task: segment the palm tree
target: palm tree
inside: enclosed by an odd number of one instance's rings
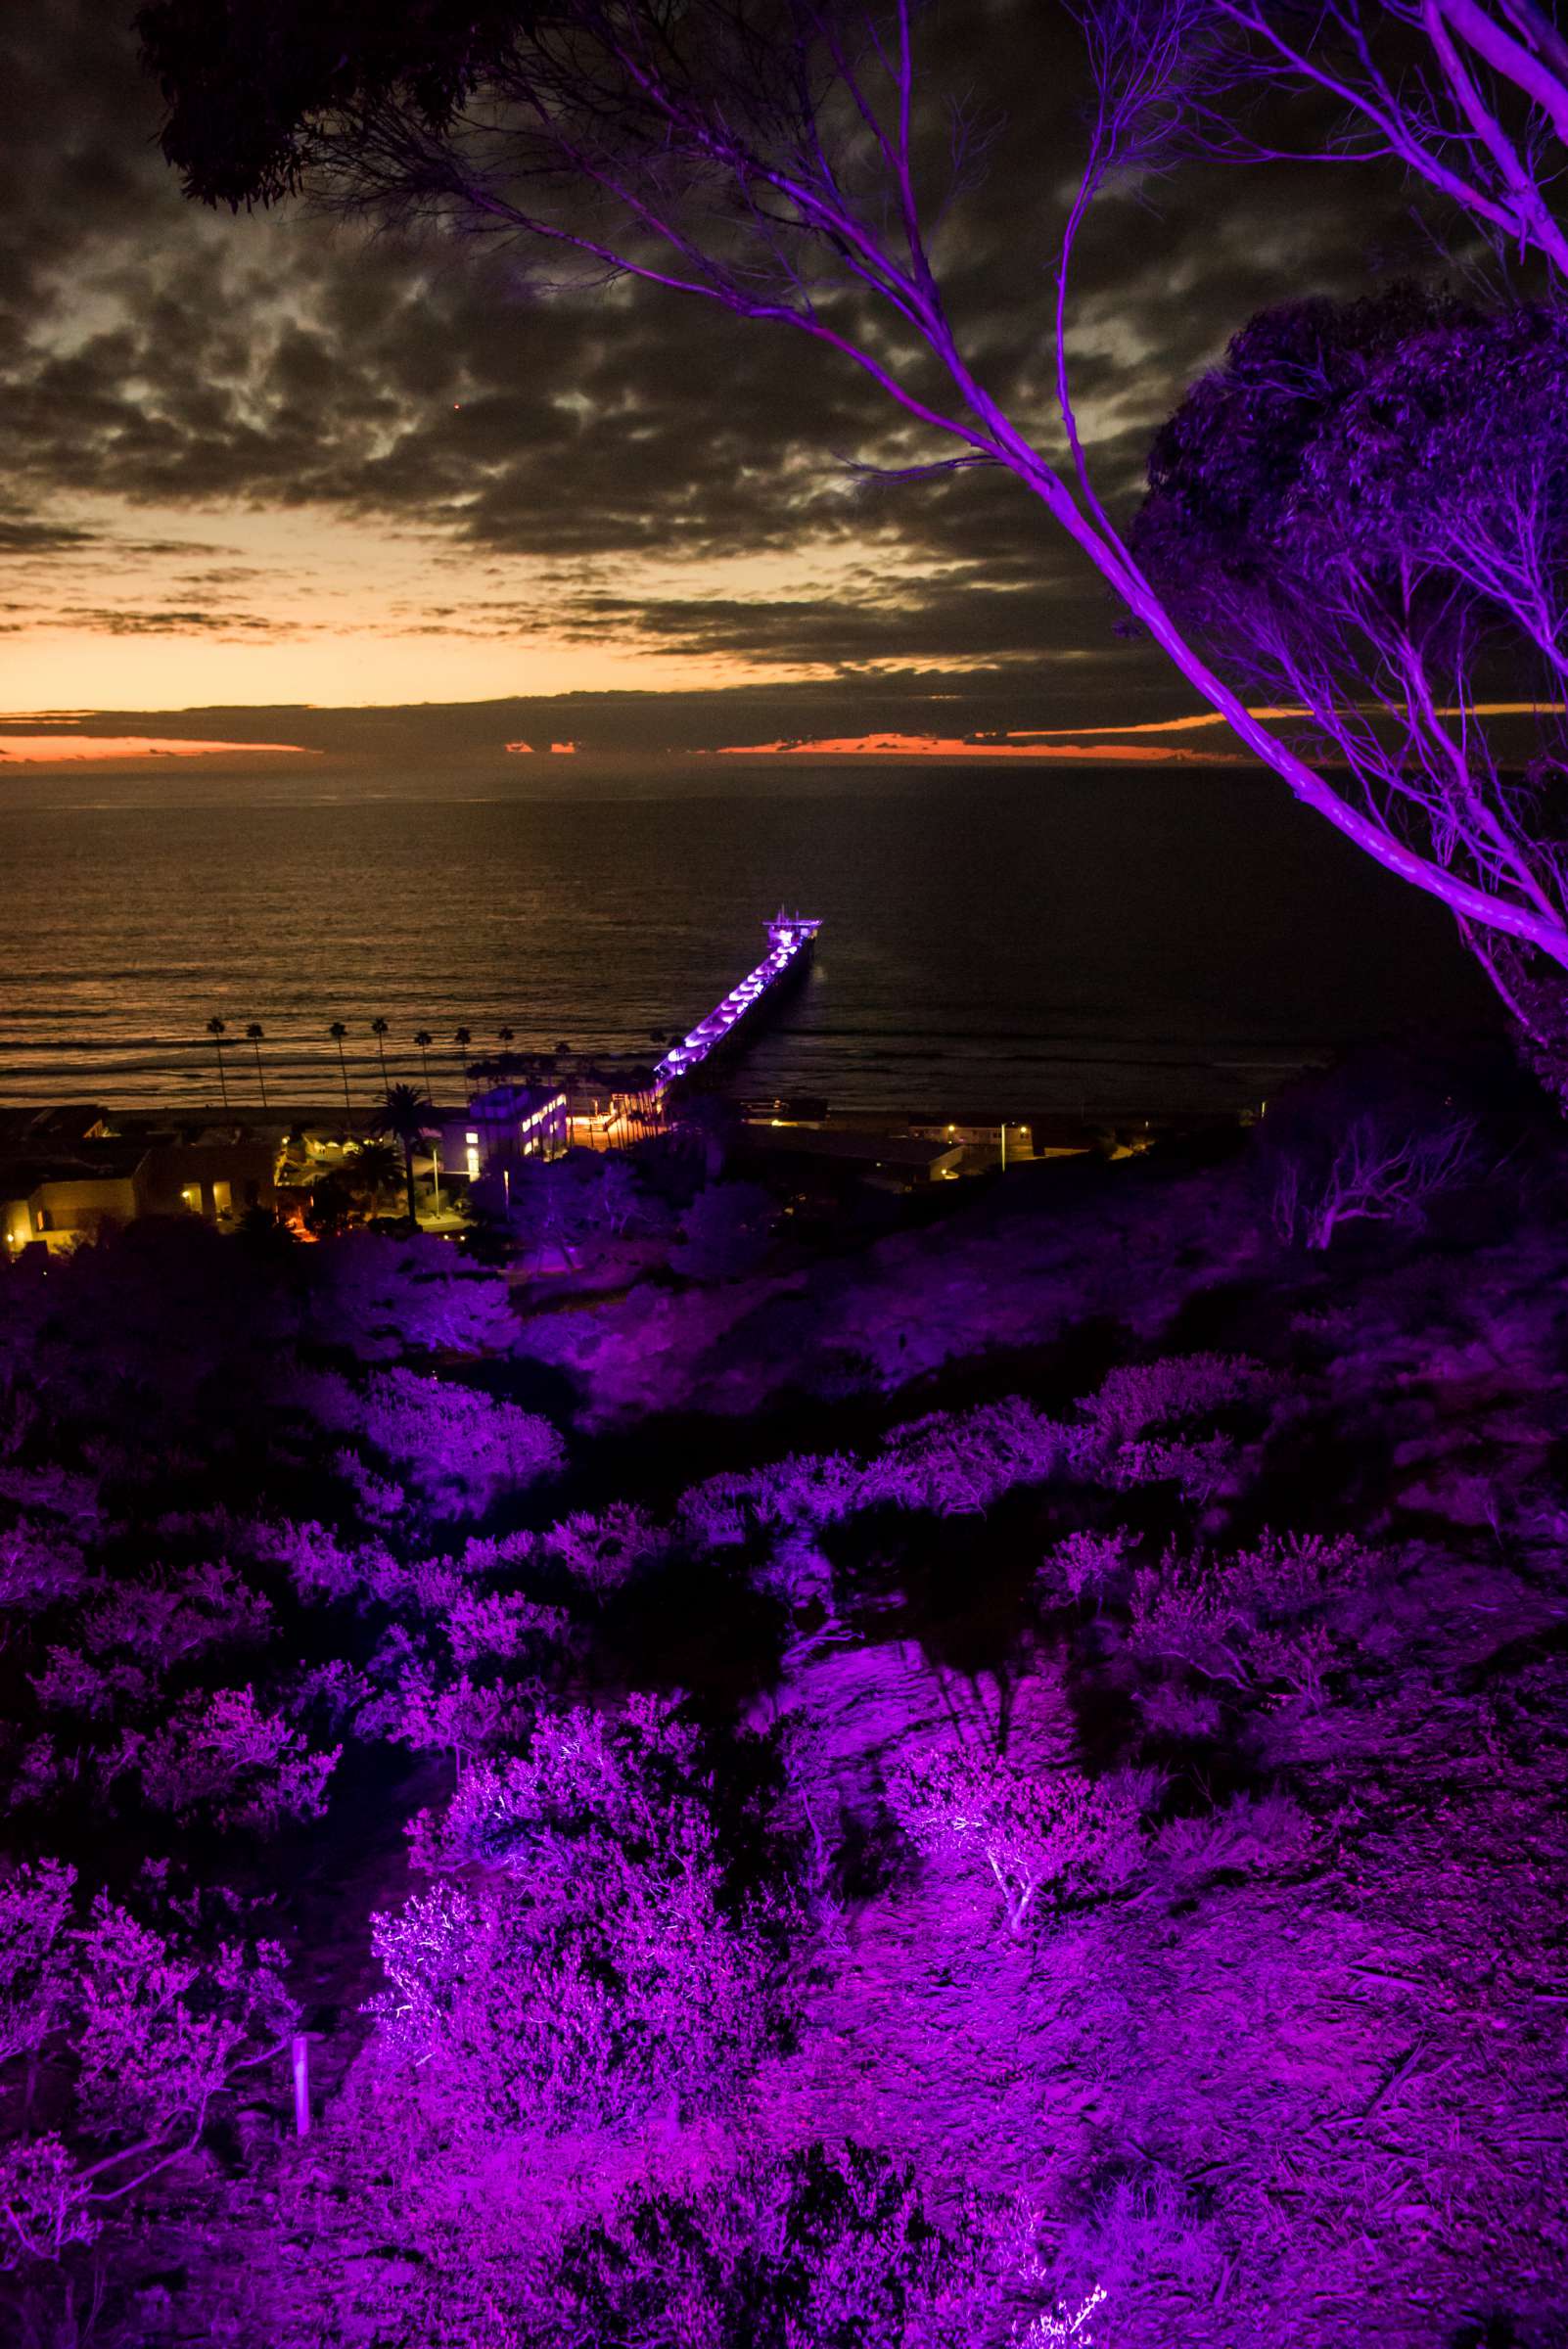
[[[372,1020],[370,1024],[371,1034],[377,1039],[383,1084],[385,1090],[389,1082],[387,1074],[385,1051],[385,1040],[390,1031],[390,1025],[385,1017],[379,1017]]]
[[[329,1025],[328,1034],[337,1044],[345,1093],[346,1113],[352,1115],[344,1046],[347,1032],[345,1022],[335,1020]]]
[[[398,1083],[389,1087],[385,1102],[371,1121],[374,1133],[390,1135],[402,1146],[410,1228],[417,1230],[418,1222],[413,1161],[415,1148],[436,1129],[433,1107],[429,1099],[410,1084]]]
[[[226,1024],[222,1018],[215,1015],[207,1022],[207,1032],[212,1038],[215,1046],[223,1106],[228,1109],[228,1100],[223,1056],[223,1040],[226,1031]]]
[[[467,1026],[461,1026],[454,1031],[453,1040],[458,1049],[460,1066],[466,1081],[468,1052],[472,1041],[472,1032]]]
[[[422,1029],[415,1033],[413,1039],[417,1049],[420,1051],[427,1098],[433,1098],[433,1094],[428,1066],[428,1052],[434,1041],[433,1035],[427,1030]]]
[[[247,1039],[252,1041],[254,1057],[261,1104],[264,1110],[268,1105],[259,1046],[264,1037],[264,1030],[260,1023],[253,1022],[247,1025],[246,1034]]]
[[[347,1187],[364,1197],[369,1210],[374,1214],[378,1198],[385,1192],[395,1189],[403,1174],[397,1151],[390,1141],[372,1139],[362,1142],[352,1156],[346,1159],[342,1172],[343,1179]]]

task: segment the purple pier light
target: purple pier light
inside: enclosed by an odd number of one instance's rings
[[[803,970],[809,959],[821,920],[781,910],[767,926],[769,952],[682,1040],[668,1051],[654,1071],[654,1092],[661,1093],[696,1069],[736,1033],[761,1002],[775,993],[786,978]]]

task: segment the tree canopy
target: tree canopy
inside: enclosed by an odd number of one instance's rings
[[[321,129],[328,117],[394,97],[431,130],[445,127],[535,12],[527,0],[150,0],[133,19],[146,63],[156,75],[169,111],[161,141],[168,161],[180,170],[187,193],[215,206],[267,205],[299,190]]]

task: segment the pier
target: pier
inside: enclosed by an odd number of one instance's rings
[[[803,972],[809,960],[821,920],[781,911],[767,926],[769,952],[679,1043],[669,1048],[655,1068],[652,1091],[658,1098],[680,1080],[688,1077],[735,1035],[771,995],[774,999],[786,980]]]

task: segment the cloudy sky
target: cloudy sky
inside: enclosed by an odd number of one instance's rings
[[[1058,728],[1057,736],[1177,715],[1192,703],[1149,649],[1118,639],[1103,592],[1015,482],[984,472],[868,487],[847,461],[899,464],[932,453],[850,368],[786,331],[742,324],[657,290],[541,299],[503,253],[377,242],[298,211],[234,219],[187,205],[157,151],[158,97],[139,75],[125,23],[133,0],[50,0],[8,12],[0,33],[0,705],[19,743],[38,712],[92,712],[101,726],[183,735],[355,747],[567,737],[593,749],[714,747],[801,736]],[[1307,290],[1352,288],[1418,252],[1399,189],[1360,172],[1279,167],[1178,178],[1152,209],[1110,204],[1084,250],[1074,340],[1083,406],[1108,494],[1130,495],[1150,430],[1252,310]],[[1072,50],[1044,0],[950,0],[935,39],[934,73],[1005,118],[987,180],[952,226],[946,250],[954,309],[990,382],[1043,430],[1050,247],[1074,157]]]

